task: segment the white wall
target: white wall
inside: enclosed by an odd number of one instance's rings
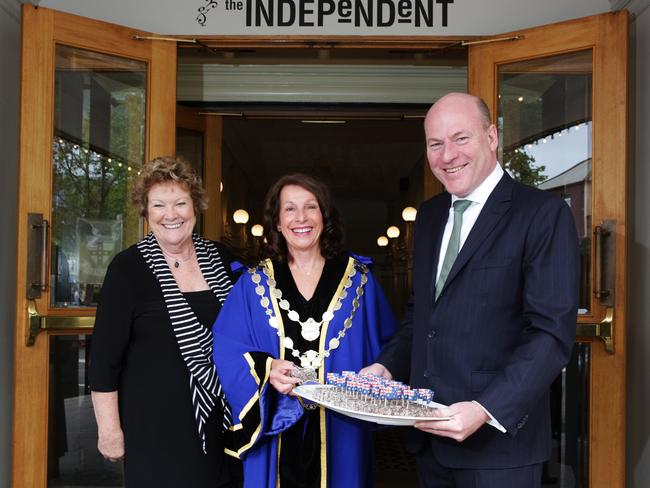
[[[633,1],[628,7],[636,16],[631,26],[631,38],[632,62],[635,66],[631,73],[633,86],[632,90],[631,119],[633,139],[631,150],[633,160],[630,177],[630,237],[628,261],[630,265],[628,340],[628,365],[627,486],[635,488],[647,488],[650,478],[650,217],[647,212],[650,207],[650,139],[648,135],[650,131],[650,0]]]
[[[0,207],[0,226],[2,230],[0,242],[0,479],[0,487],[9,487],[11,471],[11,446],[12,416],[14,317],[16,216],[17,193],[19,88],[20,18],[20,5],[18,0],[0,0],[0,95],[0,165],[0,193],[2,200]]]

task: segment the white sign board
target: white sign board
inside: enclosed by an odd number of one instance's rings
[[[611,0],[321,0],[70,0],[44,0],[37,3],[41,6],[160,34],[220,36],[224,35],[269,36],[273,35],[322,36],[334,35],[355,36],[461,36],[490,35],[611,11]]]

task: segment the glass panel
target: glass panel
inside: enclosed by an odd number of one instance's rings
[[[146,107],[146,63],[58,45],[56,53],[54,116],[51,251],[51,304],[57,307],[94,307],[107,265],[115,254],[140,238],[142,234],[142,221],[130,202],[130,192],[133,180],[144,160]]]
[[[551,421],[553,440],[553,447],[552,456],[549,462],[545,464],[543,472],[543,486],[558,488],[588,488],[589,418],[589,403],[590,343],[575,343],[571,361],[551,386]]]
[[[205,180],[204,165],[204,157],[203,153],[204,139],[203,132],[177,127],[176,136],[176,151],[177,155],[182,157],[193,166],[199,175]],[[199,214],[196,220],[196,229],[199,234],[203,234],[203,215]],[[207,186],[204,181],[204,188]]]
[[[77,335],[73,336],[50,336],[50,342],[48,466],[48,487],[81,486],[89,488],[96,487],[123,487],[123,478],[122,463],[112,463],[104,459],[97,449],[97,427],[91,401],[90,390],[87,379],[87,364],[91,343],[91,335]]]
[[[579,312],[586,315],[590,308],[592,200],[591,192],[592,152],[592,51],[573,53],[501,65],[498,72],[498,126],[500,135],[499,158],[508,172],[517,180],[557,194],[571,207],[580,240],[581,250],[581,278]]]

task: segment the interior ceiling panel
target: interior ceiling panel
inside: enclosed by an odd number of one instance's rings
[[[271,183],[284,174],[299,171],[308,173],[323,179],[330,187],[334,194],[349,194],[352,186],[355,196],[362,198],[376,198],[379,194],[386,198],[397,198],[400,178],[407,178],[418,164],[422,164],[424,156],[422,119],[391,120],[351,120],[336,124],[304,123],[300,120],[264,120],[226,119],[224,123],[224,142],[231,162],[241,168],[258,191],[265,192]]]

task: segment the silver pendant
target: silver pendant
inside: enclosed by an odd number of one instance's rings
[[[312,350],[307,350],[300,358],[300,363],[303,368],[309,368],[316,369],[320,367],[321,363],[321,359],[316,351]]]
[[[312,318],[308,318],[306,322],[301,322],[301,334],[304,339],[308,341],[312,341],[317,339],[320,335],[320,327],[321,323],[316,321]]]

